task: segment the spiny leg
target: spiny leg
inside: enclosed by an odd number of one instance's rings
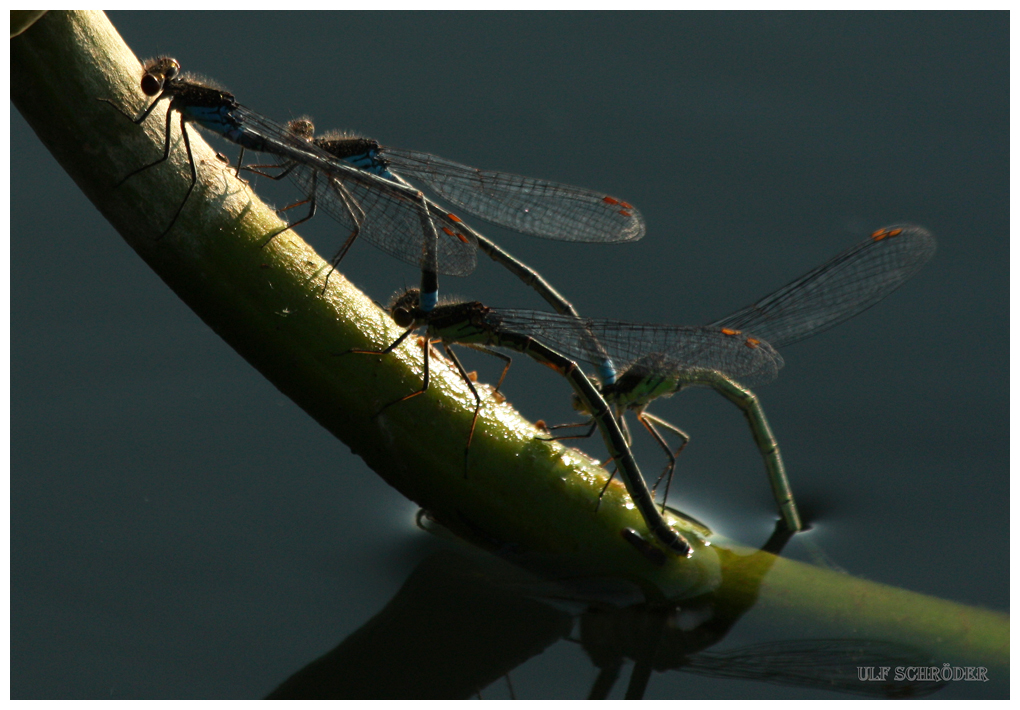
[[[385,410],[391,406],[408,400],[423,394],[428,390],[430,374],[429,373],[429,356],[430,344],[427,338],[422,342],[423,356],[423,380],[422,387],[418,390],[386,404],[372,417],[375,418],[379,417]]]
[[[666,485],[662,500],[662,510],[665,511],[670,485],[674,475],[677,458],[689,442],[689,436],[676,426],[656,416],[643,411],[637,411],[636,416],[639,421],[656,441],[666,454],[669,460],[668,464],[651,489],[652,496],[655,496],[658,486],[666,476]],[[662,435],[655,427],[656,424],[666,429],[678,437],[682,442],[676,451],[672,451]]]
[[[317,209],[317,204],[314,196],[293,203],[287,206],[276,210],[278,214],[285,212],[303,205],[308,204],[309,208],[307,215],[293,222],[289,222],[282,228],[271,234],[261,246],[263,249],[278,236],[283,233],[292,229],[310,220],[315,216]]]
[[[609,460],[614,462],[614,468],[605,484],[599,492],[595,507],[595,512],[598,512],[603,497],[609,486],[616,476],[619,469],[616,467],[614,458],[610,458]],[[607,461],[600,464],[604,469],[608,462]]]
[[[464,452],[464,478],[468,478],[468,458],[476,423],[480,410],[482,401],[474,385],[457,357],[448,344],[443,343],[443,348],[447,355],[454,364],[463,381],[467,384],[476,401],[476,405],[474,411]],[[428,348],[428,342],[424,347]]]
[[[468,457],[476,423],[480,410],[482,400],[466,371],[453,351],[447,344],[443,343],[444,350],[454,364],[458,372],[471,391],[476,401],[476,405],[465,450],[465,478],[467,478],[467,469]],[[431,344],[427,338],[422,342],[423,354],[423,383],[421,389],[404,396],[383,406],[373,417],[378,417],[389,407],[422,394],[428,390],[429,382],[429,352]],[[390,352],[402,342],[416,327],[412,327],[386,349],[382,351],[349,350],[350,353],[373,354],[386,354]],[[504,355],[480,346],[469,346],[505,360],[506,364],[501,375],[496,391],[501,384],[511,363],[511,358]]]
[[[596,420],[593,418],[585,422],[556,425],[547,428],[551,431],[560,429],[575,428],[586,426],[590,428],[583,434],[542,437],[536,437],[536,439],[546,441],[561,441],[573,439],[591,438],[598,426]],[[617,472],[615,465],[615,460],[612,456],[599,464],[604,468],[608,465],[610,461],[614,461],[614,469],[606,483],[600,491],[596,503],[595,510],[598,511],[605,492],[615,477]],[[625,440],[629,439],[629,432],[624,434]]]
[[[561,437],[554,437],[549,440],[580,438],[590,437],[596,428],[600,428],[609,458],[599,464],[604,469],[610,461],[615,465],[605,484],[599,492],[594,511],[598,512],[603,496],[620,469],[618,458],[630,459],[633,471],[637,472],[637,466],[630,451],[628,440],[629,434],[625,435],[619,427],[622,419],[613,413],[603,399],[601,395],[584,373],[571,361],[565,360],[558,365],[549,363],[571,383],[577,397],[585,405],[584,409],[591,414],[590,429],[586,434]],[[606,419],[615,424],[620,441],[615,440],[612,427],[600,424]],[[654,512],[654,501],[649,501]],[[529,339],[529,345],[537,342]],[[652,524],[646,517],[646,521],[652,528]],[[629,478],[635,478],[633,472]],[[643,478],[640,482],[644,487]],[[636,478],[641,478],[639,473]]]
[[[188,157],[191,176],[191,184],[184,198],[166,229],[155,239],[158,240],[167,234],[174,225],[197,182],[197,170],[194,160],[186,128],[186,122],[182,113],[181,118],[181,129]],[[173,112],[171,103],[167,110],[165,117],[165,133],[163,154],[160,158],[133,171],[116,183],[114,187],[118,188],[130,178],[169,159],[172,140],[172,118]],[[103,98],[97,99],[113,106],[116,110],[137,125],[141,124],[150,114],[163,97],[162,94],[134,118],[126,113],[113,101]]]
[[[296,221],[289,223],[269,236],[261,246],[262,249],[269,245],[277,236],[302,224],[313,218],[316,214],[317,204],[315,196],[316,181],[318,177],[318,173],[313,173],[313,189],[312,196],[293,203],[285,207],[276,210],[277,214],[285,212],[305,204],[309,204],[309,210],[307,215]],[[289,175],[297,166],[297,162],[287,167],[278,164],[270,165],[262,165],[264,164],[246,166],[244,169],[252,173],[274,180],[280,180]],[[272,168],[280,168],[281,172],[273,175],[262,170]],[[241,165],[239,156],[238,171]],[[242,146],[241,157],[244,150]]]
[[[547,441],[560,441],[574,439],[590,438],[599,426],[594,417],[588,421],[568,424],[555,425],[547,428],[551,431],[561,429],[575,428],[587,426],[588,430],[582,434],[545,437],[536,437],[537,439]],[[597,499],[595,509],[597,513],[605,493],[618,471],[614,456],[599,463],[602,468],[606,468],[610,462],[614,462],[614,469],[599,493]],[[621,417],[615,417],[620,427],[625,441],[629,447],[630,437],[629,430],[627,430],[625,422]]]
[[[334,186],[334,190],[340,197],[341,203],[354,226],[350,234],[345,242],[330,260],[331,267],[323,283],[323,293],[325,293],[329,278],[342,261],[353,244],[360,235],[367,213],[339,179],[329,176],[330,184]]]
[[[472,348],[477,350],[504,360],[505,364],[497,383],[493,391],[493,396],[497,395],[512,363],[512,358],[499,352],[483,346],[473,345]],[[502,401],[506,401],[504,396]]]
[[[598,426],[597,421],[593,418],[585,422],[557,425],[547,428],[551,430],[563,429],[589,426],[588,430],[582,434],[547,437],[535,437],[541,440],[550,441],[560,441],[574,439],[591,438]],[[601,468],[606,468],[610,462],[614,462],[614,469],[606,483],[600,491],[597,499],[595,509],[597,513],[606,490],[616,475],[618,470],[615,464],[615,458],[611,456],[600,464]],[[623,435],[625,443],[630,446],[630,433],[625,421],[622,417],[615,417]]]
[[[459,361],[445,342],[444,348],[456,366],[462,377],[468,384],[476,398],[476,408],[473,416],[465,454],[465,477],[467,477],[467,460],[481,406],[481,400],[476,389]],[[500,359],[505,363],[497,384],[493,390],[493,396],[497,395],[512,363],[512,358],[502,353],[478,344],[458,343],[458,344]]]
[[[379,417],[388,408],[393,405],[421,395],[428,390],[429,382],[429,343],[427,337],[423,342],[423,383],[420,389],[396,400],[389,402],[373,415],[373,419]],[[383,350],[350,349],[334,355],[340,356],[348,354],[364,354],[385,355],[390,353],[397,347],[412,333],[420,326],[413,325],[405,330],[403,334]]]
[[[590,438],[593,434],[597,427],[597,423],[593,418],[583,422],[557,425],[546,428],[550,431],[573,428],[589,427],[587,431],[582,434],[545,437],[535,437],[548,441],[554,441],[574,439]]]
[[[481,405],[481,400],[464,368],[449,347],[444,342],[444,348],[456,366],[461,376],[468,385],[476,398],[476,407],[471,426],[465,458],[467,459]],[[499,358],[505,361],[505,365],[502,371],[496,386],[493,390],[493,395],[498,393],[512,363],[512,358],[492,349],[476,344],[459,343],[459,344]],[[588,422],[582,423],[574,426],[590,425],[590,429],[585,435],[562,437],[535,437],[541,440],[552,440],[590,437],[598,425],[594,418]],[[597,510],[605,491],[616,474],[615,469],[610,478],[600,492],[596,506]],[[615,459],[611,456],[603,465]]]
[[[632,446],[632,436],[630,430],[623,412],[618,409],[615,417],[628,446]]]
[[[278,181],[289,175],[297,165],[297,162],[288,167],[278,164],[254,164],[243,167],[246,171]],[[272,174],[264,171],[267,169],[281,169],[280,173]],[[241,156],[243,156],[243,146]],[[240,161],[238,166],[240,169]]]
[[[170,223],[167,227],[157,238],[158,241],[171,230],[182,211],[196,185],[198,180],[197,169],[194,159],[184,116],[182,113],[180,123],[181,131],[186,150],[191,176],[191,183],[184,198],[177,209]],[[169,118],[171,112],[168,111],[167,132],[167,148],[163,160],[167,158],[169,151],[170,123]]]
[[[114,187],[118,188],[133,176],[138,174],[167,160],[169,157],[172,139],[172,111],[168,108],[165,118],[165,128],[164,149],[162,157],[133,171],[120,180]],[[115,106],[112,102],[108,102]]]
[[[334,353],[335,356],[341,356],[349,354],[368,354],[383,355],[391,353],[397,347],[412,333],[417,329],[418,325],[413,325],[405,330],[399,337],[383,350],[370,350],[353,348],[339,353]]]
[[[323,293],[327,288],[329,279],[340,263],[353,243],[359,235],[366,216],[365,211],[338,179],[332,176],[325,176],[334,193],[339,196],[339,200],[354,227],[351,233],[340,248],[330,260],[330,269],[323,283]],[[310,196],[277,210],[280,214],[305,204],[309,205],[309,212],[299,220],[289,222],[286,226],[275,232],[262,244],[263,248],[279,235],[312,219],[317,213],[320,182],[323,178],[318,171],[312,171],[312,187]],[[299,166],[295,162],[288,166],[263,164],[246,166],[246,170],[273,180],[281,180],[289,175]],[[264,171],[273,168],[281,169],[279,173],[273,174]]]
[[[106,98],[97,98],[98,101],[108,103],[120,113],[134,124],[139,125],[148,117],[158,103],[165,98],[165,93],[160,93],[153,101],[153,102],[138,114],[134,116],[124,111],[118,104],[111,100]]]

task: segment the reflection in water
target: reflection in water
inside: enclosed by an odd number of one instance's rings
[[[302,669],[277,688],[269,698],[370,698],[445,699],[470,697],[571,632],[573,621],[571,615],[527,596],[528,590],[511,582],[496,583],[483,562],[443,552],[423,561],[385,608],[333,650]]]
[[[423,561],[386,607],[332,651],[309,664],[280,685],[269,698],[448,699],[479,697],[482,689],[507,676],[514,669],[563,638],[580,644],[598,671],[589,698],[608,698],[627,658],[635,662],[625,697],[642,698],[652,671],[682,670],[706,676],[752,680],[837,692],[886,697],[922,696],[938,691],[941,682],[866,682],[858,680],[857,666],[929,666],[923,654],[903,644],[870,639],[779,640],[718,653],[705,650],[721,641],[757,600],[762,581],[791,535],[780,527],[759,551],[746,556],[723,550],[730,558],[724,568],[730,570],[718,590],[668,606],[639,604],[611,584],[594,593],[590,580],[585,587],[546,582],[485,554],[443,552]],[[608,600],[615,598],[628,606],[613,606]],[[579,638],[571,637],[576,624]]]
[[[701,651],[683,629],[678,608],[673,614],[643,609],[626,609],[624,614],[594,620],[587,614],[582,618],[581,644],[600,670],[588,699],[606,699],[618,677],[625,658],[633,659],[634,667],[625,695],[626,699],[639,699],[643,696],[652,671],[679,670],[716,678],[731,678],[860,695],[893,698],[918,697],[934,693],[947,683],[941,681],[913,682],[894,682],[891,676],[883,681],[862,681],[857,674],[860,668],[931,666],[931,662],[918,651],[903,644],[871,639],[814,639],[778,641],[742,647],[723,652]],[[629,625],[621,628],[620,621]]]

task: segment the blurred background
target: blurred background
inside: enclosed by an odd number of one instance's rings
[[[780,287],[884,225],[909,221],[929,228],[940,242],[937,256],[906,286],[863,315],[785,351],[780,379],[758,392],[785,456],[791,484],[813,530],[787,547],[787,555],[806,560],[818,549],[850,574],[968,604],[1008,611],[1009,22],[1007,13],[625,13],[116,13],[109,17],[140,58],[171,54],[188,70],[214,78],[246,105],[280,122],[309,114],[320,129],[341,128],[473,165],[599,189],[637,205],[649,230],[641,242],[610,247],[535,240],[472,221],[491,238],[541,272],[585,315],[692,325],[717,319]],[[12,697],[260,697],[355,632],[385,606],[417,566],[447,545],[414,527],[415,508],[236,355],[165,287],[85,199],[12,107],[11,688]],[[740,411],[708,390],[682,393],[651,408],[691,434],[669,501],[733,539],[755,546],[769,535],[775,515],[763,467]],[[513,672],[519,697],[584,697],[597,673],[579,645],[558,641]],[[503,386],[508,398],[531,419],[573,421],[568,388],[542,369],[520,360]],[[652,674],[646,697],[828,697],[832,694],[666,673]],[[475,275],[442,281],[443,292],[504,307],[544,307],[533,293],[482,255]],[[346,276],[378,301],[419,280],[413,268],[359,242],[341,265]],[[726,643],[810,634],[751,611]],[[331,255],[342,237],[323,215],[299,232]],[[635,452],[648,476],[660,471],[661,451],[636,429]],[[293,188],[262,180],[255,191],[279,207],[295,200]],[[960,683],[938,697],[990,694],[993,685]],[[495,381],[500,364],[469,358],[483,380]],[[209,139],[233,160],[235,148]],[[483,696],[506,696],[501,682]]]

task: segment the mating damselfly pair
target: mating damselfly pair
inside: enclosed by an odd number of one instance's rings
[[[421,325],[447,345],[456,343],[524,352],[564,374],[573,389],[577,408],[593,416],[590,432],[598,427],[631,496],[653,535],[676,554],[690,554],[689,546],[658,512],[630,449],[622,414],[631,409],[667,454],[665,498],[679,452],[688,440],[683,431],[644,410],[655,399],[694,385],[710,386],[743,409],[763,456],[778,507],[791,531],[802,527],[777,444],[756,397],[745,386],[769,381],[783,364],[776,349],[831,327],[873,305],[909,278],[934,253],[934,241],[925,229],[906,225],[887,228],[750,307],[705,327],[657,326],[579,318],[570,303],[533,270],[507,254],[414,185],[429,189],[437,198],[488,221],[528,234],[567,241],[622,242],[638,239],[646,232],[640,213],[627,202],[595,191],[504,173],[479,170],[428,154],[384,147],[372,140],[338,134],[316,138],[310,120],[297,120],[284,127],[238,104],[231,94],[181,73],[177,61],[164,57],[147,63],[140,88],[153,101],[131,120],[141,124],[163,99],[168,99],[163,157],[130,173],[120,182],[169,158],[173,113],[177,111],[190,169],[191,185],[160,238],[170,233],[199,180],[186,128],[190,121],[241,145],[240,170],[245,149],[275,156],[278,164],[253,168],[275,178],[290,177],[299,188],[309,213],[287,228],[311,218],[320,207],[342,225],[343,244],[331,260],[330,274],[356,239],[362,238],[422,270],[422,287],[395,300],[391,311],[409,333]],[[473,270],[478,247],[536,289],[559,313],[490,309],[478,303],[438,305],[438,274],[465,275]],[[674,433],[682,442],[675,452],[659,430]],[[577,363],[596,366],[598,379],[588,379]],[[426,346],[421,390],[428,388],[428,350]],[[465,374],[475,398],[475,419],[484,402]],[[474,419],[464,447],[467,470]],[[379,349],[390,352],[399,341]]]
[[[163,56],[146,64],[141,84],[142,92],[155,99],[136,116],[128,116],[134,123],[143,123],[163,99],[170,99],[165,119],[165,143],[162,157],[131,172],[117,184],[169,159],[173,112],[178,112],[191,174],[191,185],[161,236],[167,234],[173,227],[197,183],[197,170],[188,138],[187,123],[192,122],[241,146],[237,169],[241,168],[245,149],[266,153],[283,159],[278,177],[290,176],[304,193],[311,212],[295,225],[311,218],[319,205],[345,228],[347,238],[330,263],[335,268],[357,237],[365,239],[391,255],[422,268],[424,282],[437,289],[437,274],[467,275],[475,268],[475,249],[480,245],[494,259],[510,258],[451,213],[430,200],[402,176],[408,176],[455,205],[493,223],[533,236],[569,241],[615,243],[640,239],[646,230],[641,215],[628,203],[595,191],[505,173],[483,171],[422,152],[383,147],[371,139],[327,136],[315,140],[310,121],[297,120],[284,127],[237,103],[230,93],[183,73],[177,60]],[[423,288],[426,303],[438,291]],[[563,308],[558,295],[541,293]],[[541,277],[531,272],[525,279]]]

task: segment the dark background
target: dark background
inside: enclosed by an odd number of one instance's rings
[[[759,392],[783,451],[794,490],[814,529],[806,537],[851,574],[960,602],[1008,611],[1009,547],[1008,412],[1008,14],[745,14],[111,13],[113,22],[140,58],[170,53],[188,70],[215,77],[245,104],[279,121],[308,113],[325,128],[355,129],[391,145],[429,151],[469,164],[597,188],[629,200],[643,210],[649,234],[635,245],[569,245],[480,228],[543,273],[586,315],[687,324],[707,323],[755,300],[887,224],[908,221],[927,226],[940,240],[936,258],[902,289],[862,316],[784,352],[787,365],[777,382]],[[413,526],[414,508],[229,349],[148,270],[63,173],[12,107],[11,690],[13,697],[258,697],[347,637],[386,604],[420,559],[444,545]],[[740,413],[712,392],[698,390],[652,407],[692,434],[670,502],[750,545],[766,536],[774,517],[764,471]],[[563,642],[513,673],[521,697],[582,697],[596,674],[578,646]],[[342,264],[345,275],[379,301],[418,279],[412,268],[360,243]],[[503,388],[532,419],[571,420],[567,387],[559,391],[529,363],[518,364]],[[474,276],[443,281],[444,291],[499,306],[542,307],[536,297],[482,256]],[[653,674],[647,697],[801,697],[800,690]],[[338,244],[337,230],[325,215],[300,231],[325,251]],[[769,623],[752,615],[728,642],[752,643]],[[659,470],[660,453],[640,433],[635,451],[648,472]],[[290,186],[256,186],[279,206],[295,198]],[[984,694],[990,687],[958,683],[942,696]],[[499,366],[472,361],[491,381]],[[804,559],[808,550],[796,539],[787,552]]]

